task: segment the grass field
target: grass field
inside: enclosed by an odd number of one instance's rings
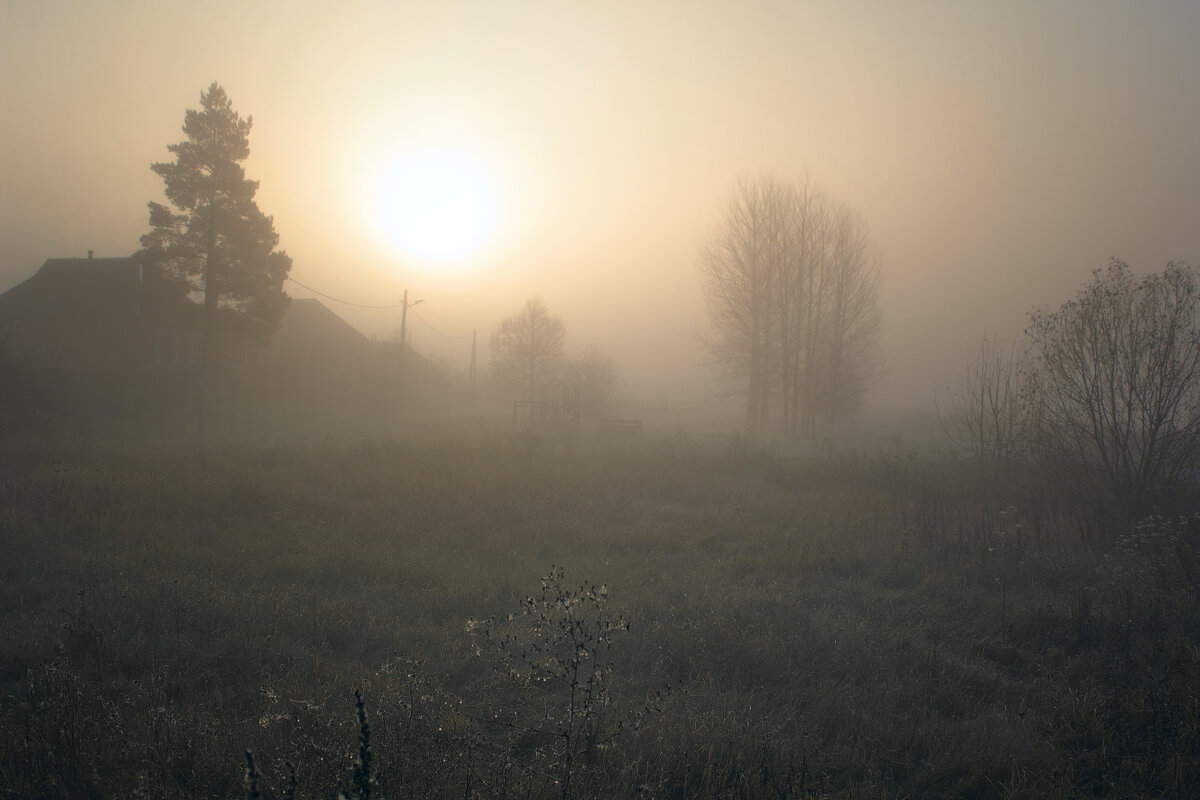
[[[0,462],[0,786],[6,798],[175,797],[450,797],[1189,797],[1200,793],[1200,528],[1190,518],[1151,519],[1134,531],[1110,531],[1064,506],[1047,477],[904,456],[800,460],[649,438],[639,446],[551,451],[503,441],[485,445],[377,443],[325,447],[237,446],[7,452]],[[356,718],[354,690],[361,691],[366,728]],[[254,780],[246,783],[246,750],[254,754]]]

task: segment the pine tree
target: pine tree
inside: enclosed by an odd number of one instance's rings
[[[237,316],[247,324],[240,326],[260,341],[266,341],[278,326],[289,300],[282,287],[292,263],[285,251],[277,250],[278,240],[271,217],[262,213],[254,199],[259,182],[246,179],[242,163],[248,156],[252,118],[243,119],[233,110],[231,101],[216,81],[201,96],[201,110],[187,110],[182,128],[187,140],[167,146],[176,156],[175,162],[153,163],[150,169],[163,178],[169,206],[154,202],[148,203],[151,230],[141,238],[142,250],[137,253],[143,264],[159,267],[165,275],[180,282],[192,296],[204,299],[202,366],[207,373],[215,360],[215,335],[221,320]]]

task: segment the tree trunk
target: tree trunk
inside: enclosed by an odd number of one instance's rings
[[[204,299],[204,308],[202,326],[201,374],[207,382],[214,366],[215,354],[215,333],[220,292],[217,283],[218,259],[216,253],[216,218],[215,201],[210,201],[208,208],[209,222],[207,236],[207,247],[205,256]]]

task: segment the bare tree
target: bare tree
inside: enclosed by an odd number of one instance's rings
[[[877,301],[880,272],[879,260],[870,253],[869,229],[866,220],[857,212],[844,207],[837,210],[832,226],[831,254],[826,263],[825,279],[827,316],[823,343],[827,361],[826,373],[823,384],[823,413],[832,429],[841,418],[851,416],[858,411],[867,389],[881,368],[877,359],[881,322]]]
[[[562,360],[565,325],[561,319],[551,315],[543,302],[537,297],[529,299],[520,312],[503,320],[491,336],[490,347],[493,377],[501,384],[526,390],[528,399],[536,398],[539,385],[551,376]]]
[[[594,346],[572,357],[568,365],[568,373],[578,390],[581,415],[588,418],[595,418],[605,414],[613,399],[620,374],[620,369],[611,357],[600,352]]]
[[[746,433],[749,438],[766,432],[773,410],[779,414],[781,432],[794,435],[803,431],[816,441],[818,416],[830,427],[856,411],[872,379],[878,374],[877,349],[880,319],[877,303],[879,265],[870,253],[867,225],[859,214],[836,206],[807,180],[792,186],[770,176],[739,181],[715,234],[701,248],[700,271],[715,336],[708,344],[717,367],[747,399]]]
[[[781,307],[789,310],[783,326],[788,344],[783,353],[782,384],[783,431],[791,436],[804,431],[815,442],[817,435],[818,389],[825,376],[821,353],[828,293],[827,282],[831,224],[837,210],[831,200],[806,177],[796,188],[793,199],[790,251]]]
[[[709,313],[718,336],[709,343],[710,352],[719,370],[747,396],[745,429],[747,436],[754,436],[763,429],[767,421],[773,354],[777,345],[772,317],[773,296],[778,284],[791,200],[791,190],[773,177],[768,176],[755,180],[740,178],[715,235],[702,246],[700,269]]]
[[[1013,461],[1025,453],[1029,443],[1029,416],[1021,395],[1022,362],[1014,346],[998,339],[984,339],[974,360],[947,390],[948,404],[944,414],[939,401],[937,411],[940,425],[951,447],[955,452],[995,465]]]
[[[1160,273],[1138,279],[1124,262],[1114,259],[1106,270],[1098,270],[1073,299],[1054,312],[1038,309],[1032,312],[1027,332],[1033,353],[1027,395],[1039,414],[1038,444],[1056,472],[1091,501],[1115,500],[1117,512],[1126,523],[1146,511],[1162,492],[1190,476],[1196,468],[1200,447],[1200,273],[1193,267],[1171,263]]]

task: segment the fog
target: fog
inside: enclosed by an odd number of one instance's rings
[[[146,202],[162,200],[162,181],[148,169],[180,136],[183,114],[216,79],[240,113],[254,118],[247,175],[262,182],[257,198],[294,261],[291,277],[328,295],[368,305],[396,302],[405,290],[423,301],[407,327],[418,351],[465,372],[473,329],[484,349],[491,329],[534,294],[567,323],[567,352],[595,345],[618,361],[627,398],[668,408],[681,424],[727,408],[705,362],[706,315],[696,262],[738,176],[772,174],[789,181],[805,175],[865,216],[882,263],[883,360],[889,367],[868,400],[870,413],[923,413],[985,335],[1017,336],[1034,304],[1056,305],[1114,255],[1145,271],[1200,258],[1200,50],[1200,6],[1183,0],[1146,5],[1081,1],[1052,4],[697,2],[314,3],[44,3],[0,2],[0,292],[25,280],[47,257],[128,256],[148,228]],[[404,258],[378,230],[368,185],[390,157],[425,143],[471,149],[495,174],[501,215],[493,242],[467,262],[447,269]],[[399,327],[398,313],[329,302],[331,308],[370,336],[390,337]],[[292,297],[315,296],[289,283]]]

